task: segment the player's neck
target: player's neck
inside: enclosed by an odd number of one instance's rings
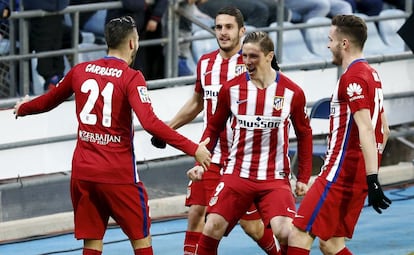
[[[122,51],[116,50],[109,50],[108,52],[108,56],[111,57],[117,58],[122,60],[126,62],[129,65],[131,61],[130,58],[131,60],[130,54],[127,54]]]
[[[232,57],[237,54],[240,50],[240,48],[235,48],[230,51],[222,51],[224,50],[220,49],[220,54],[223,59],[228,59]]]
[[[342,64],[342,68],[345,70],[347,69],[352,62],[358,59],[360,59],[364,58],[363,53],[361,52],[356,52],[352,54],[350,54],[348,55],[343,58]]]
[[[253,77],[251,77],[252,82],[254,83],[257,88],[261,89],[265,89],[271,85],[272,84],[273,84],[276,78],[276,72],[274,69],[270,68],[269,69],[262,73],[259,73]]]

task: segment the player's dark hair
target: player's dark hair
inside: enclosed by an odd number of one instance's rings
[[[274,51],[274,46],[273,42],[270,38],[266,32],[260,31],[256,31],[248,33],[247,33],[243,41],[243,44],[250,43],[257,43],[259,44],[262,51],[263,52],[264,52],[266,56],[269,52]]]
[[[273,55],[273,57],[271,63],[272,68],[276,70],[276,71],[280,71],[280,68],[277,61],[276,56],[277,55]]]
[[[250,43],[258,43],[260,47],[262,52],[266,55],[270,52],[273,51],[274,53],[274,44],[273,42],[266,32],[258,31],[253,32],[247,33],[243,41],[243,44]],[[273,68],[279,72],[280,68],[277,62],[276,56],[274,54],[271,63],[272,68]]]
[[[135,22],[133,18],[129,16],[125,16],[121,17],[112,19],[106,24],[105,29],[105,38],[108,48],[110,48],[114,49],[119,47],[119,46],[136,27],[136,26]]]
[[[344,36],[348,36],[350,41],[352,41],[356,45],[362,50],[364,46],[365,42],[367,38],[367,27],[365,21],[361,18],[354,15],[337,15],[332,18],[331,25],[336,26],[337,28],[337,32],[344,35]]]
[[[222,14],[229,15],[235,17],[239,29],[243,27],[244,25],[244,19],[243,15],[239,9],[237,7],[233,6],[226,6],[219,9],[219,10],[216,15],[216,17],[219,15],[224,15]]]

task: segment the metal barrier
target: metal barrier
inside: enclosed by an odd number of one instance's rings
[[[40,10],[20,11],[13,11],[10,17],[10,30],[13,31],[16,29],[14,21],[18,21],[19,35],[20,41],[15,38],[14,32],[10,32],[10,54],[7,56],[0,56],[0,62],[10,61],[10,73],[14,74],[19,69],[19,81],[15,75],[10,75],[10,97],[17,96],[16,91],[19,90],[21,95],[28,94],[30,89],[29,64],[29,59],[65,55],[72,55],[73,62],[78,64],[78,57],[79,53],[105,50],[107,46],[97,46],[81,49],[79,47],[79,13],[89,11],[95,11],[105,9],[114,9],[122,7],[121,1],[115,1],[113,2],[98,3],[83,5],[77,5],[69,6],[63,10],[55,13],[48,12]],[[41,17],[57,14],[71,14],[73,18],[73,47],[69,49],[36,53],[30,53],[28,45],[28,28],[27,19],[34,17]],[[214,37],[210,36],[182,38],[178,37],[178,22],[181,15],[195,24],[205,29],[210,30],[194,17],[180,9],[178,5],[179,0],[170,0],[168,10],[167,31],[167,36],[163,38],[152,40],[144,40],[139,43],[142,47],[159,44],[165,44],[167,48],[165,60],[166,64],[166,78],[176,77],[178,72],[177,62],[178,56],[178,44],[185,42],[196,40],[200,40]],[[259,30],[268,32],[275,31],[278,33],[277,42],[277,58],[280,60],[283,52],[283,31],[294,29],[301,29],[330,24],[297,24],[288,28],[283,26],[283,12],[284,0],[279,1],[278,16],[278,27],[270,27],[256,28]],[[283,70],[307,69],[326,68],[331,64],[323,62],[320,63],[316,62],[311,64],[298,64],[283,66]],[[412,9],[412,4],[410,0],[406,0],[407,10],[405,16],[378,17],[380,16],[369,17],[368,22],[395,18],[408,17]],[[379,56],[379,61],[387,61],[385,57]],[[184,84],[179,78],[176,84]],[[19,53],[15,52],[18,43]],[[166,84],[170,84],[167,79]],[[158,84],[164,82],[155,82]]]

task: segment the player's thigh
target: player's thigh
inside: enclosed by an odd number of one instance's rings
[[[298,212],[293,222],[295,226],[304,231],[309,232],[323,240],[327,240],[333,237],[346,237],[351,238],[356,224],[363,206],[366,195],[366,191],[359,189],[354,189],[347,187],[343,187],[334,183],[327,184],[325,180],[317,178],[301,202]]]
[[[75,238],[80,239],[95,239],[99,240],[103,238],[108,222],[110,214],[110,210],[105,201],[101,199],[100,195],[101,191],[98,183],[80,180],[71,178],[71,195],[74,212]]]
[[[207,209],[207,213],[215,213],[221,215],[229,224],[226,233],[227,235],[231,230],[237,223],[241,217],[247,210],[253,202],[255,194],[254,190],[249,190],[249,180],[246,180],[237,176],[227,175],[223,175],[223,177],[217,186],[210,200],[209,205]]]
[[[111,215],[128,237],[133,240],[136,240],[148,237],[150,233],[151,220],[149,214],[148,198],[146,190],[142,182],[132,184],[106,185],[105,198],[111,209]]]
[[[274,182],[270,182],[263,185],[262,194],[259,200],[256,204],[260,212],[263,221],[266,227],[270,224],[271,219],[277,216],[285,216],[293,219],[296,213],[296,209],[295,200],[291,190],[290,185],[283,180],[275,180]]]

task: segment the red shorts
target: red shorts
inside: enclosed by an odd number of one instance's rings
[[[199,181],[194,182],[190,181],[187,189],[187,193],[185,205],[187,206],[196,205],[208,206],[208,201],[210,200],[211,196],[216,189],[217,185],[222,177],[220,172],[221,166],[217,164],[211,163],[209,168],[210,169],[203,174],[203,179]],[[241,219],[246,220],[255,220],[262,219],[255,205],[253,203],[251,206],[242,217]]]
[[[293,224],[300,229],[309,232],[323,240],[327,240],[333,237],[343,237],[352,238],[355,226],[357,222],[365,201],[367,195],[367,191],[359,188],[345,188],[332,183],[328,183],[324,178],[318,177],[313,184],[301,202],[298,213],[294,219]]]
[[[253,203],[256,206],[265,226],[269,225],[271,219],[277,216],[285,216],[294,218],[296,212],[295,207],[295,200],[291,190],[291,187],[288,179],[280,180],[257,181],[246,179],[234,175],[224,174],[222,178],[210,200],[207,213],[216,213],[224,217],[229,224],[225,234],[227,235],[237,223],[240,218],[247,212]]]
[[[197,205],[207,206],[212,193],[216,188],[217,184],[218,184],[221,177],[220,170],[221,170],[221,166],[217,164],[212,163],[207,171],[205,171],[203,175],[202,180],[193,182],[194,181],[190,181],[187,190],[187,194],[185,204],[186,206]]]
[[[150,230],[151,220],[149,214],[149,210],[147,193],[142,183],[132,184],[111,184],[97,183],[75,179],[71,179],[71,194],[74,211],[75,235],[76,239],[102,239],[108,224],[109,217],[111,217],[119,224],[121,228],[128,237],[133,240],[141,239],[150,235]]]

